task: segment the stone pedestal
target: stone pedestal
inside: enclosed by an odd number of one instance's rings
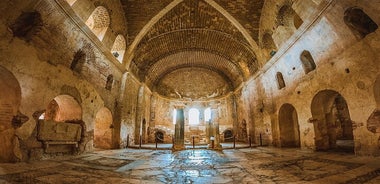
[[[177,151],[184,150],[185,149],[184,138],[184,110],[182,109],[176,109],[176,118],[175,131],[173,145],[172,149],[173,151]]]

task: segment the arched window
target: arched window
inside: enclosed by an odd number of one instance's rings
[[[310,52],[306,50],[305,50],[301,53],[300,58],[300,59],[302,63],[304,70],[306,74],[314,70],[315,70],[316,66],[313,58]]]
[[[363,38],[367,35],[375,31],[378,27],[378,25],[361,9],[357,7],[351,7],[346,10],[344,14],[344,21],[347,26],[351,29],[358,38]]]
[[[278,84],[278,88],[281,89],[285,87],[285,82],[283,76],[281,72],[277,72],[276,76]]]
[[[277,25],[280,26],[289,27],[293,27],[296,29],[297,29],[302,25],[303,21],[299,16],[293,9],[290,5],[283,5],[279,10],[277,17]]]
[[[267,32],[267,33],[264,34],[262,40],[263,48],[268,49],[276,49],[276,46],[274,42],[271,34]]]
[[[205,108],[204,114],[204,118],[206,122],[210,122],[211,120],[211,110],[212,109],[208,108],[206,110]]]
[[[71,6],[78,0],[66,0],[69,5]]]
[[[112,89],[113,81],[113,75],[112,74],[108,76],[107,79],[106,86],[104,87],[108,90],[111,90]]]
[[[86,22],[86,24],[98,38],[99,40],[103,40],[105,34],[110,24],[110,18],[108,12],[106,8],[102,6],[100,6],[95,9]]]
[[[174,109],[173,112],[173,124],[176,124],[177,113],[177,109]]]
[[[198,109],[194,108],[191,108],[189,111],[189,124],[191,125],[195,125],[199,124],[199,117],[200,113]]]
[[[111,50],[111,52],[120,63],[122,63],[124,54],[126,49],[126,43],[125,39],[122,35],[118,35],[115,40],[115,41]]]

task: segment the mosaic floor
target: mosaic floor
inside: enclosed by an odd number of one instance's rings
[[[68,183],[88,183],[97,184],[105,183],[109,184],[114,183],[192,183],[290,183],[321,183],[325,184],[336,183],[346,184],[367,183],[380,183],[380,158],[368,157],[357,157],[353,155],[340,153],[313,152],[308,150],[290,149],[281,149],[264,147],[250,149],[226,150],[219,152],[208,150],[187,150],[173,153],[168,150],[157,150],[159,151],[131,149],[100,151],[71,158],[65,160],[43,161],[27,163],[7,164],[0,164],[0,183],[49,183],[53,184]]]

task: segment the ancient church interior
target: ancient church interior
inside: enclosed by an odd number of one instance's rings
[[[0,4],[1,15],[0,22],[0,183],[255,183],[380,183],[380,90],[380,0],[27,0],[2,0]]]

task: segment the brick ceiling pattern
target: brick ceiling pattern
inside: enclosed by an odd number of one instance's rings
[[[259,28],[262,8],[264,4],[264,0],[214,0],[235,18],[239,21],[242,26],[248,31],[253,39],[257,42],[258,42],[259,38]]]
[[[120,0],[124,10],[125,16],[127,20],[128,32],[128,36],[130,40],[133,40],[136,36],[148,22],[164,8],[172,2],[174,0]]]
[[[170,55],[162,59],[157,62],[151,67],[147,73],[146,84],[149,86],[156,86],[160,81],[163,78],[172,71],[182,68],[201,68],[209,70],[219,74],[225,81],[228,85],[231,90],[239,85],[244,80],[241,69],[236,65],[225,58],[221,56],[212,53],[201,51],[185,51],[183,52],[179,52],[175,54]]]
[[[129,67],[131,71],[150,87],[154,89],[166,75],[176,70],[180,70],[196,68],[201,68],[217,74],[225,80],[231,90],[237,87],[247,78],[258,70],[258,67],[256,55],[243,35],[222,13],[203,0],[184,0],[167,13],[146,33],[133,52],[134,56]],[[129,38],[133,39],[149,21],[173,0],[121,0],[125,12],[128,25]],[[221,0],[214,0],[239,22],[247,31],[254,40],[258,40],[258,34],[261,10],[263,4],[263,0],[239,0],[235,1]]]

